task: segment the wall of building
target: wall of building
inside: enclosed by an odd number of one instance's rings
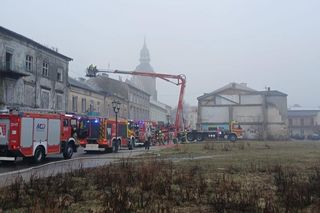
[[[193,130],[196,129],[197,119],[198,110],[197,107],[187,107],[189,108],[185,109],[184,116],[186,120],[186,128]]]
[[[6,54],[6,52],[10,52],[12,55],[12,64],[11,66],[12,70],[30,75],[27,77],[23,77],[18,79],[6,78],[0,83],[3,96],[3,102],[8,106],[18,106],[42,108],[66,110],[67,103],[66,98],[67,90],[68,60],[59,57],[24,41],[21,41],[11,37],[0,34],[0,66],[4,66]],[[48,76],[43,76],[43,64],[44,62],[48,64]],[[26,56],[31,56],[32,58],[30,69],[26,66]],[[61,81],[57,81],[57,71],[61,72]],[[48,101],[44,101],[43,95],[46,97],[48,91]]]
[[[128,100],[126,100],[122,98],[115,96],[106,96],[105,102],[106,110],[106,115],[111,118],[115,118],[115,113],[112,106],[112,102],[115,101],[119,102],[120,104],[120,109],[118,113],[118,118],[128,119],[129,115],[128,104],[129,106]]]
[[[262,123],[264,119],[262,105],[258,105],[250,106],[251,105],[241,106],[242,105],[233,107],[233,115],[231,120],[235,120],[241,123]]]
[[[279,93],[281,92],[263,91],[264,92],[237,90],[232,84],[233,89],[228,89],[220,91],[216,93],[205,94],[203,98],[198,99],[198,119],[197,128],[200,129],[208,125],[227,125],[230,121],[235,120],[239,122],[244,130],[244,137],[248,139],[284,139],[288,138],[287,109],[287,96]]]
[[[166,105],[156,101],[152,101],[151,99],[150,104],[150,120],[153,121],[161,121],[165,123],[167,123],[170,115],[170,110],[169,112]]]
[[[320,110],[298,110],[296,111],[290,111],[288,117],[289,131],[289,135],[292,137],[302,136],[306,137],[315,133],[320,133]]]
[[[86,89],[79,88],[77,87],[71,86],[70,89],[68,99],[68,112],[73,112],[79,114],[86,114],[89,112],[97,112],[101,115],[104,116],[106,115],[105,98],[102,94],[95,93]]]
[[[134,120],[149,120],[150,118],[150,95],[147,93],[129,84],[127,86],[128,91],[129,103],[129,119]]]

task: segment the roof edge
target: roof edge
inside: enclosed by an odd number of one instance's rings
[[[65,59],[65,60],[72,61],[73,59],[64,55],[49,48],[33,40],[15,32],[1,26],[0,27],[0,32],[1,32],[9,36],[11,36],[19,40],[23,40],[30,43],[39,48],[49,52],[52,54]]]

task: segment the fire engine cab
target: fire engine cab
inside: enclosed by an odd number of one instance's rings
[[[72,157],[73,153],[77,151],[78,146],[76,133],[77,131],[77,119],[74,115],[46,113],[29,113],[16,111],[18,112],[13,112],[0,114],[0,161],[15,161],[17,157],[22,157],[25,159],[31,159],[36,163],[42,162],[48,154],[53,154],[62,153],[64,158],[68,159]]]

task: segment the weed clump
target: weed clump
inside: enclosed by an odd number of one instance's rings
[[[290,168],[279,165],[265,167],[252,163],[248,171],[242,171],[235,167],[230,168],[226,171],[217,170],[208,172],[205,168],[198,165],[180,167],[167,160],[155,158],[154,159],[142,160],[124,159],[119,162],[93,169],[82,169],[66,174],[41,178],[35,175],[27,183],[20,177],[10,186],[0,189],[0,199],[1,211],[28,212],[152,212],[188,212],[192,211],[199,212],[300,212],[306,210],[318,209],[320,197],[320,167],[316,166],[312,168],[306,173],[301,174],[297,169]],[[253,175],[263,171],[263,178]]]

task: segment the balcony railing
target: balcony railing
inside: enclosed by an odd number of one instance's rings
[[[28,73],[24,72],[25,67],[23,65],[19,64],[12,63],[6,62],[0,62],[0,77],[4,77],[16,79],[29,75]]]

